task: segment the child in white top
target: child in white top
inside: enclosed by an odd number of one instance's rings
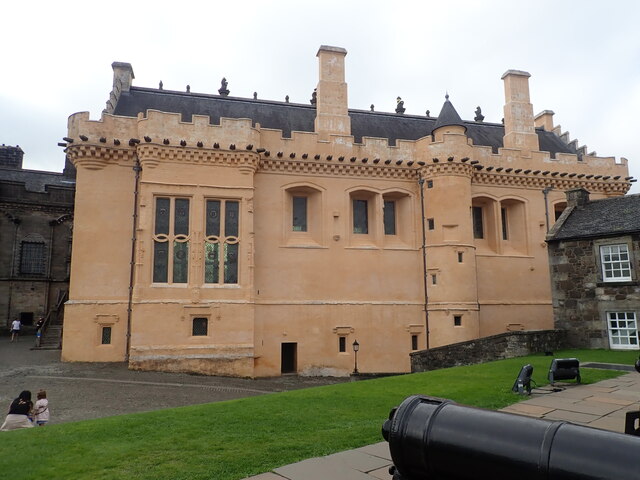
[[[46,390],[40,390],[37,395],[37,400],[34,406],[33,412],[35,421],[38,426],[44,426],[48,422],[50,417],[48,405],[48,401],[46,397]]]

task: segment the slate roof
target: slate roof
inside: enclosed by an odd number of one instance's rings
[[[590,201],[583,206],[575,207],[560,227],[548,241],[553,241],[586,238],[616,236],[625,234],[640,233],[640,194],[630,195]]]
[[[23,169],[19,169],[0,167],[0,182],[23,184],[26,191],[39,193],[43,193],[47,191],[47,187],[51,186],[63,188],[75,188],[75,179],[71,177],[67,176],[62,173]]]
[[[282,130],[284,138],[291,138],[291,131],[313,132],[316,113],[315,106],[255,99],[162,90],[140,87],[131,87],[128,92],[122,92],[113,113],[117,115],[135,117],[141,112],[145,112],[150,109],[181,114],[182,121],[191,122],[193,114],[209,116],[211,124],[218,125],[221,117],[232,118],[248,118],[266,128]],[[437,118],[361,110],[349,110],[351,121],[351,131],[356,143],[361,143],[363,137],[387,138],[390,145],[395,145],[397,139],[416,140],[431,134],[436,124]],[[500,124],[468,121],[460,121],[467,129],[467,135],[474,140],[474,144],[492,147],[494,154],[503,146],[504,126]],[[563,142],[559,137],[552,132],[536,129],[539,138],[541,150],[550,152],[554,157],[556,153],[564,153],[577,154],[576,150]]]

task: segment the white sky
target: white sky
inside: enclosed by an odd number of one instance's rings
[[[317,50],[321,44],[347,48],[346,66],[350,108],[367,109],[372,102],[378,111],[394,111],[396,96],[403,97],[407,114],[423,115],[427,109],[437,116],[447,91],[461,118],[472,121],[475,108],[480,105],[486,121],[501,122],[504,97],[501,75],[508,69],[528,70],[534,114],[546,109],[555,111],[554,121],[583,145],[603,156],[628,157],[631,175],[640,179],[640,126],[636,120],[640,112],[640,1],[517,1],[513,0],[441,1],[264,1],[235,0],[219,1],[80,1],[62,0],[55,2],[9,2],[0,9],[0,144],[20,145],[25,152],[25,168],[62,171],[65,155],[57,144],[66,133],[67,116],[78,111],[90,111],[92,119],[98,119],[111,89],[113,61],[131,62],[136,76],[134,86],[156,87],[161,79],[165,89],[184,90],[188,83],[194,93],[217,93],[223,75],[228,79],[231,96],[250,97],[257,90],[259,98],[307,103],[318,79]],[[640,182],[634,184],[631,193],[640,193]]]

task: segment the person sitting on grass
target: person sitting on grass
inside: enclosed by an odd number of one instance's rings
[[[47,395],[45,390],[40,390],[37,394],[37,400],[35,404],[33,412],[35,423],[39,426],[44,426],[49,420],[50,416],[49,412]]]
[[[29,428],[33,427],[33,424],[29,417],[33,408],[33,404],[31,400],[31,391],[22,391],[18,397],[11,403],[8,414],[3,424],[0,428],[0,431],[5,431],[23,428]]]

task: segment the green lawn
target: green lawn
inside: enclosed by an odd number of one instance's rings
[[[267,395],[237,400],[23,430],[0,433],[0,471],[3,478],[28,479],[172,479],[206,479],[225,480],[239,479],[304,459],[381,441],[380,429],[391,408],[411,394],[422,394],[449,398],[461,403],[492,409],[500,408],[525,398],[512,394],[510,389],[521,366],[530,362],[534,367],[533,379],[541,386],[547,383],[546,376],[551,358],[539,355],[424,373],[383,378]],[[638,352],[574,351],[555,352],[555,358],[576,357],[582,362],[595,361],[633,364]],[[592,383],[625,373],[582,368],[583,383]]]

